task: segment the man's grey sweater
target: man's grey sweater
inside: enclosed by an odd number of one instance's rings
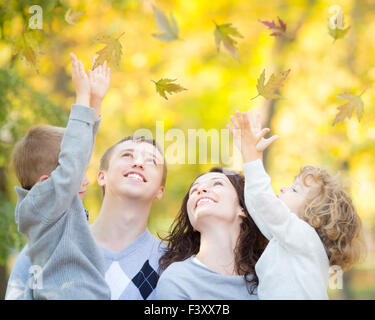
[[[29,288],[29,298],[34,299],[110,299],[110,291],[104,279],[104,265],[103,254],[96,244],[90,232],[84,208],[78,194],[85,172],[91,156],[100,120],[95,121],[94,109],[85,106],[73,104],[68,123],[62,142],[57,167],[46,180],[35,184],[30,190],[16,187],[18,198],[16,209],[16,219],[19,231],[26,235],[29,240],[27,254],[30,258],[31,265],[41,270],[41,275],[34,287]]]

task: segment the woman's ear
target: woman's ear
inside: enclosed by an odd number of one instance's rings
[[[246,217],[246,213],[244,208],[240,207],[240,209],[239,216],[244,217]]]
[[[97,179],[97,183],[98,181],[99,186],[104,187],[105,185],[105,173],[103,171],[99,171],[98,174]]]
[[[160,200],[162,197],[164,193],[165,189],[164,185],[163,187],[162,185],[157,192],[155,196],[155,199]]]

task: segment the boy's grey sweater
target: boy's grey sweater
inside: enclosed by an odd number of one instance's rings
[[[30,288],[29,297],[33,299],[110,299],[110,291],[104,279],[104,265],[103,254],[96,244],[90,232],[84,208],[78,194],[85,172],[91,156],[100,120],[95,121],[94,109],[85,106],[73,104],[68,123],[61,145],[58,166],[45,181],[36,183],[29,191],[16,186],[18,198],[16,209],[16,219],[19,231],[26,235],[29,241],[27,254],[30,258],[31,265],[42,270],[41,276],[35,284],[34,288]]]

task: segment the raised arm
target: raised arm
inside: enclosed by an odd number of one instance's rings
[[[279,136],[275,135],[269,138],[264,138],[265,135],[270,132],[270,128],[261,128],[261,120],[259,112],[254,119],[250,111],[242,114],[238,111],[236,113],[236,117],[232,116],[230,117],[233,127],[228,124],[227,127],[232,135],[235,146],[239,149],[243,156],[244,163],[258,159],[263,160],[263,153],[266,148],[279,138]],[[255,181],[255,177],[251,176],[244,168],[245,184],[245,203],[252,218],[264,236],[269,240],[272,238],[272,235],[260,217],[254,213],[254,209],[249,206],[247,195],[256,192],[260,185]],[[272,188],[269,192],[273,192]]]
[[[78,61],[75,55],[71,54],[72,70],[72,78],[76,93],[76,104],[73,104],[66,129],[62,140],[57,167],[51,173],[46,180],[36,183],[26,196],[28,200],[21,203],[18,211],[22,219],[18,218],[20,231],[28,235],[29,239],[35,237],[39,232],[43,232],[43,225],[47,225],[55,222],[71,205],[74,197],[78,195],[82,180],[92,153],[94,137],[94,127],[100,121],[99,116],[100,111],[89,107],[90,91],[90,83],[83,67],[82,62]]]
[[[271,186],[271,179],[264,169],[257,145],[261,139],[261,135],[256,137],[252,129],[251,123],[248,118],[248,113],[242,113],[236,112],[236,119],[232,119],[235,128],[238,130],[241,137],[241,144],[240,146],[244,162],[245,188],[245,202],[249,213],[263,234],[269,239],[275,238],[285,247],[295,250],[308,250],[307,247],[316,242],[317,236],[313,228],[291,211],[275,194]]]

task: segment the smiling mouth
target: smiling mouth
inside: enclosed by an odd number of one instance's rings
[[[213,203],[218,202],[213,199],[208,197],[201,197],[203,198],[199,198],[196,203],[195,206],[196,209],[198,205],[202,203]]]
[[[128,172],[128,173],[124,175],[124,177],[134,179],[141,182],[147,182],[147,181],[143,175],[139,173],[135,172]]]

